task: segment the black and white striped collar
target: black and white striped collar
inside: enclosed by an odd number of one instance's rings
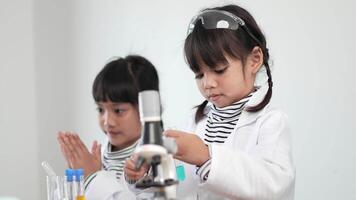
[[[111,156],[118,157],[123,156],[124,158],[127,154],[131,154],[135,149],[139,141],[136,141],[135,143],[123,149],[116,151],[112,151],[113,147],[113,145],[108,142],[107,146],[104,151],[104,155],[105,154],[109,157],[113,157]]]
[[[211,107],[210,108],[210,117],[214,119],[214,121],[221,122],[226,122],[235,121],[239,116],[244,108],[245,105],[249,100],[253,94],[252,92],[251,94],[250,94],[244,98],[236,102],[231,105],[221,108],[216,107],[215,105],[209,102],[207,106]]]
[[[256,86],[256,90],[250,98],[248,102],[245,104],[244,108],[251,107],[259,104],[264,98],[268,90],[268,84],[266,83],[262,85],[257,87]],[[239,121],[237,125],[237,128],[245,125],[250,123],[254,121],[262,114],[269,105],[268,104],[265,108],[260,111],[256,112],[248,112],[242,111]],[[212,110],[211,106],[207,106],[212,103],[209,102],[205,108],[204,110],[204,114],[207,116],[209,115],[211,108]]]

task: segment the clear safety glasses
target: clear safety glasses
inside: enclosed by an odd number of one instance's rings
[[[198,21],[201,21],[202,24],[205,29],[225,29],[236,30],[240,27],[241,27],[247,32],[249,36],[255,40],[258,44],[261,44],[259,40],[252,34],[245,24],[245,23],[242,19],[231,13],[226,11],[220,10],[207,10],[200,12],[197,16],[193,17],[193,18],[189,24],[187,34],[188,35],[192,32],[193,32],[195,26]]]

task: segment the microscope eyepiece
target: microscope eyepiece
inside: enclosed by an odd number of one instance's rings
[[[161,106],[159,92],[155,90],[146,90],[139,93],[139,109],[141,122],[156,121],[161,121]]]

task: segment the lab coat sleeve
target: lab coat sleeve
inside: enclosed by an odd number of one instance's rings
[[[259,133],[258,137],[257,144],[250,152],[238,151],[234,151],[223,146],[219,145],[212,145],[212,155],[211,169],[208,178],[206,182],[201,183],[201,187],[232,199],[251,199],[268,200],[266,199],[281,200],[292,199],[294,194],[294,184],[295,172],[292,162],[290,134],[286,115],[280,112],[273,112],[262,118],[258,129]]]
[[[86,189],[85,194],[87,200],[120,200],[124,199],[126,200],[135,199],[135,195],[130,191],[124,183],[122,179],[125,179],[122,177],[120,181],[117,181],[116,176],[110,171],[100,170],[102,171],[97,172],[96,177],[91,180]]]

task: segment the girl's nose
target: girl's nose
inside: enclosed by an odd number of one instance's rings
[[[109,113],[111,112],[105,112],[103,116],[104,124],[106,126],[113,126],[114,124],[113,116]]]
[[[217,83],[214,76],[215,75],[209,74],[208,73],[204,75],[203,80],[203,85],[205,89],[209,89],[213,88],[217,86]]]

